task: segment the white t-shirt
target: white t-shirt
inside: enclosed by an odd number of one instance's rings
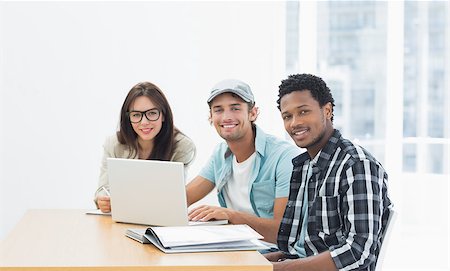
[[[252,171],[256,157],[256,151],[251,156],[244,161],[240,163],[238,163],[235,156],[233,154],[232,173],[231,179],[227,181],[224,187],[224,198],[228,208],[239,211],[245,212],[251,214],[255,214],[255,213],[250,202],[249,189],[249,184]]]

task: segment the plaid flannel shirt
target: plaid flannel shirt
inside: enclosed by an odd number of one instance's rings
[[[364,149],[343,138],[338,130],[335,130],[325,147],[319,152],[317,162],[312,165],[313,172],[308,184],[308,209],[307,228],[304,246],[308,257],[329,250],[333,260],[339,270],[374,270],[382,238],[381,232],[387,221],[392,204],[387,194],[387,175],[381,164]],[[278,246],[285,254],[296,255],[294,245],[299,239],[303,217],[301,213],[306,175],[310,158],[306,151],[292,160],[294,166],[291,181],[289,198],[279,231],[278,240]]]

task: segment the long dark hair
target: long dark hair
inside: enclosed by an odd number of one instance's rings
[[[164,119],[160,132],[155,136],[153,148],[147,160],[160,160],[169,161],[173,155],[175,144],[174,136],[179,131],[174,127],[173,120],[173,115],[169,104],[163,92],[155,85],[149,82],[142,82],[135,85],[129,92],[122,106],[120,117],[120,128],[117,134],[118,141],[122,144],[127,145],[130,150],[130,158],[138,154],[138,146],[137,135],[133,129],[127,113],[131,105],[137,97],[144,96],[148,97],[156,106],[161,112]]]

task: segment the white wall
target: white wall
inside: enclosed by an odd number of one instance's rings
[[[220,140],[207,120],[208,110],[206,99],[211,85],[225,78],[236,78],[246,81],[252,86],[261,110],[259,122],[267,132],[284,136],[276,105],[277,86],[284,75],[284,2],[247,2],[136,2],[132,3],[114,2],[0,2],[0,240],[10,231],[28,208],[93,208],[92,197],[96,187],[103,140],[117,129],[120,107],[127,92],[137,82],[147,80],[155,83],[165,91],[174,111],[176,125],[197,143],[198,157],[190,173],[191,177],[195,175],[209,156],[214,145]]]

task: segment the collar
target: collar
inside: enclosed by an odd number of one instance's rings
[[[313,159],[314,164],[322,170],[326,168],[329,161],[336,150],[338,142],[342,139],[341,133],[335,128],[333,133],[326,144]],[[305,163],[306,161],[311,159],[307,151],[292,159],[293,167],[297,167]]]

